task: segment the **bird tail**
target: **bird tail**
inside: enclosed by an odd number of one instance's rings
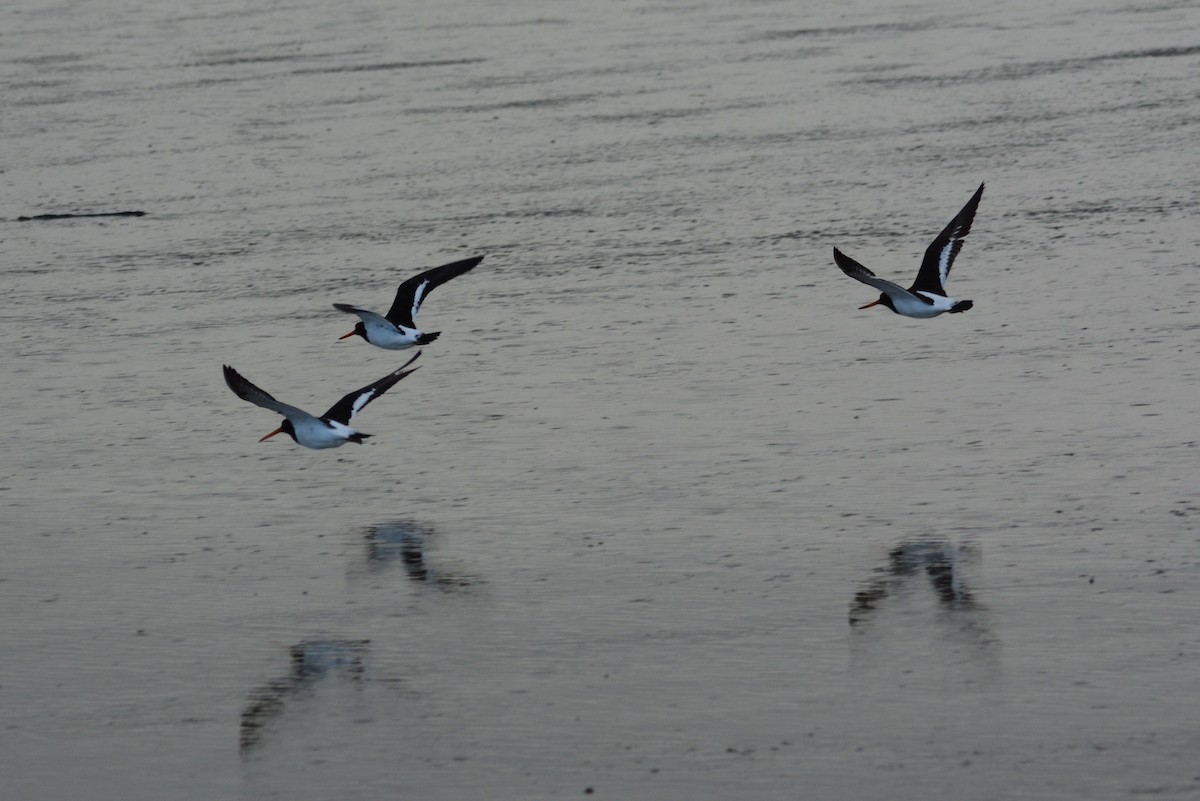
[[[973,307],[973,300],[963,300],[958,302],[950,309],[950,313],[959,313],[967,311]]]
[[[358,444],[363,444],[363,441],[367,438],[373,436],[373,435],[356,432],[347,438],[347,441],[352,442]]]
[[[440,335],[440,331],[422,333],[417,339],[415,344],[420,345],[425,345],[437,339]]]

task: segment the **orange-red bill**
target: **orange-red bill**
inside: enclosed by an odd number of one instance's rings
[[[282,432],[284,428],[280,427],[261,438],[258,442],[262,442]]]
[[[877,300],[860,307],[858,309],[866,309],[879,304],[882,301]]]
[[[352,331],[340,337],[339,336],[339,341],[350,337],[355,335],[356,331]]]

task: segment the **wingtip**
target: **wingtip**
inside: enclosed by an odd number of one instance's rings
[[[423,351],[418,350],[406,363],[393,373],[398,381],[419,369],[421,365],[409,369],[412,364],[420,357]]]
[[[409,360],[396,371],[397,372],[404,370],[414,363],[421,355],[423,351],[418,350]]]
[[[439,269],[448,268],[457,274],[461,274],[473,269],[481,263],[487,254],[476,256],[451,262],[434,269]]]
[[[223,364],[223,377],[225,382],[228,387],[241,397],[243,388],[247,382],[231,365]]]

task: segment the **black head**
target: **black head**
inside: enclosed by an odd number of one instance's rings
[[[340,337],[339,340],[345,339],[356,335],[362,337],[365,341],[366,335],[364,323],[360,321],[357,323],[352,331]]]
[[[280,427],[261,438],[259,442],[264,441],[280,433],[284,433],[290,436],[296,442],[295,430],[290,420],[285,419]]]
[[[882,305],[890,309],[894,312],[896,311],[892,298],[885,293],[881,293],[879,299],[858,308],[865,309],[878,305]]]

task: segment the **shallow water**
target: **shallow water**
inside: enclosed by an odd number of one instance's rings
[[[0,596],[4,604],[0,774],[10,799],[309,798],[675,798],[1193,798],[1200,795],[1196,688],[1200,670],[1197,346],[1200,12],[1190,3],[953,4],[625,3],[296,3],[15,5],[4,26],[3,339]],[[486,252],[482,266],[433,293],[420,319],[442,333],[417,372],[356,419],[369,444],[311,453],[280,437],[256,444],[278,419],[233,397],[219,377],[227,362],[282,399],[317,411],[408,357],[337,338],[353,325],[331,302],[386,308],[397,283],[420,268]],[[834,244],[887,278],[910,279],[927,244],[984,180],[988,188],[949,287],[977,305],[968,313],[919,322],[856,307],[876,297],[831,264]],[[20,214],[146,210],[145,217],[15,222]]]

